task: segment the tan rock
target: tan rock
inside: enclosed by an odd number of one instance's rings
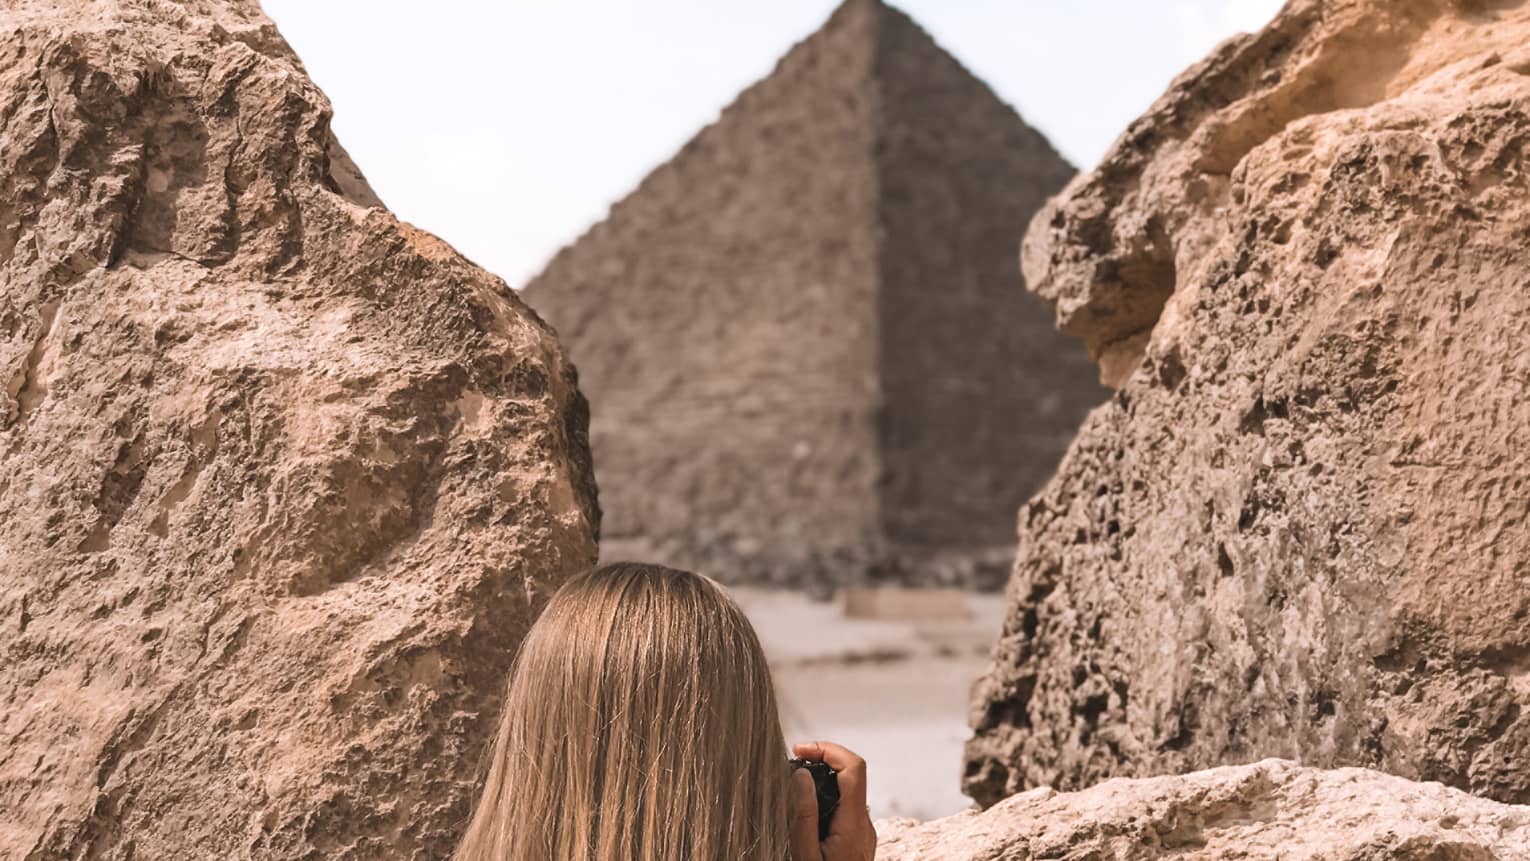
[[[1218,768],[1182,776],[1110,780],[1082,792],[1062,793],[1043,787],[1008,798],[984,812],[971,811],[923,824],[904,819],[879,822],[878,861],[939,861],[1047,859],[1133,861],[1170,858],[1184,861],[1486,861],[1530,858],[1530,808],[1480,799],[1436,783],[1420,783],[1363,769],[1316,770],[1279,759],[1250,765]]]
[[[1044,783],[1070,789],[1112,776],[1168,773],[1274,755],[1322,766],[1353,764],[1444,782],[1501,800],[1530,801],[1530,350],[1530,3],[1414,0],[1297,0],[1260,33],[1230,40],[1185,75],[1121,137],[1096,171],[1077,179],[1034,220],[1023,250],[1027,283],[1056,304],[1062,327],[1086,340],[1119,394],[1089,418],[1053,481],[1023,509],[1010,615],[989,673],[976,689],[965,787],[983,803]]]
[[[593,560],[597,512],[574,373],[547,328],[496,278],[386,212],[329,134],[330,107],[270,23],[250,0],[11,0],[0,14],[0,858],[443,858],[472,799],[472,779],[512,653],[540,593]]]

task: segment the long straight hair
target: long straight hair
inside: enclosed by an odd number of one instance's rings
[[[657,566],[625,563],[607,566],[569,581],[558,591],[528,635],[516,660],[481,799],[455,856],[458,861],[700,861],[743,859],[777,861],[787,858],[789,766],[769,670],[755,632],[741,610],[716,583],[702,576]]]

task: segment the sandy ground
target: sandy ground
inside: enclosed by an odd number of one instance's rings
[[[788,741],[832,740],[858,751],[869,763],[869,803],[874,819],[896,815],[928,820],[966,809],[972,802],[959,791],[963,744],[969,734],[966,717],[969,687],[986,666],[988,650],[1001,625],[1003,604],[1000,596],[969,596],[970,618],[958,621],[895,622],[844,618],[839,604],[818,602],[793,592],[738,589],[733,592],[752,620],[771,661]]]

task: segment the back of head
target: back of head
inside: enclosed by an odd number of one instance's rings
[[[789,770],[769,672],[757,638],[740,609],[715,583],[699,575],[651,565],[615,564],[571,580],[557,593],[528,635],[516,663],[483,795],[456,857],[461,861],[635,861],[785,858]]]

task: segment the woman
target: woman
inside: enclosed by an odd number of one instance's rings
[[[826,840],[818,841],[816,797],[811,777],[789,767],[769,670],[755,633],[740,609],[715,582],[698,575],[652,565],[616,564],[580,576],[563,585],[530,631],[518,655],[482,796],[456,856],[459,861],[776,861],[871,861],[877,840],[866,810],[866,763],[849,751],[826,741],[794,746],[796,757],[825,762],[837,771],[841,800]]]

